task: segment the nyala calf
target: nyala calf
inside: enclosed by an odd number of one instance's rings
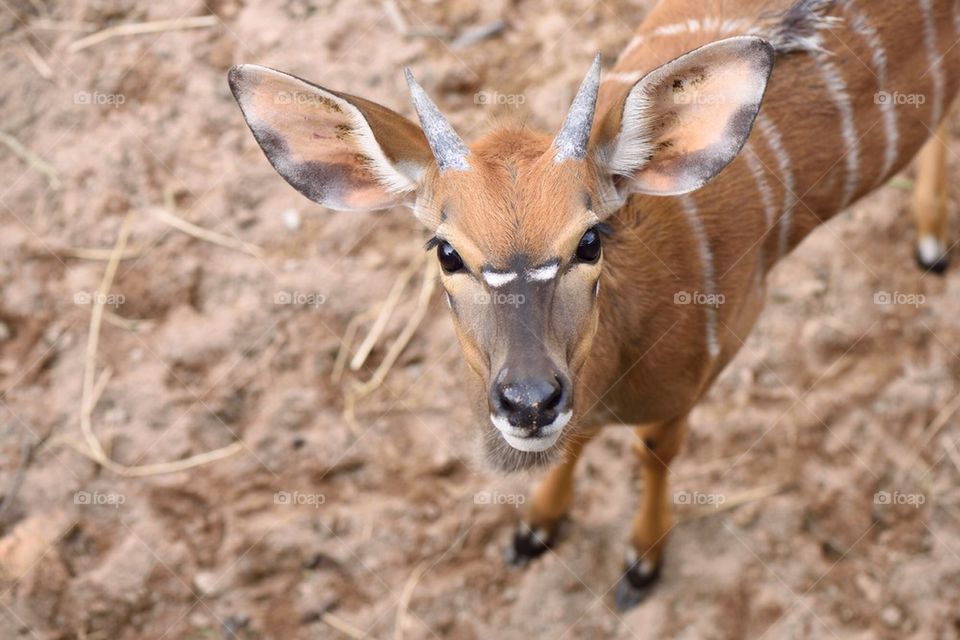
[[[230,87],[254,136],[275,170],[306,197],[334,210],[367,211],[407,204],[431,235],[443,288],[466,362],[487,458],[502,471],[545,467],[508,554],[519,563],[545,551],[571,503],[574,467],[585,446],[604,424],[630,425],[636,432],[644,488],[616,598],[622,608],[639,602],[659,575],[671,515],[667,487],[668,466],[683,444],[689,412],[742,346],[763,305],[766,274],[814,229],[889,179],[920,152],[913,211],[918,226],[916,256],[922,268],[941,272],[948,260],[944,126],[960,77],[960,0],[664,0],[651,11],[611,71],[602,74],[599,56],[589,69],[558,132],[548,135],[521,128],[497,128],[467,145],[407,70],[406,77],[420,126],[384,106],[264,67],[243,64],[229,70]],[[512,295],[519,305],[483,304],[492,295]]]

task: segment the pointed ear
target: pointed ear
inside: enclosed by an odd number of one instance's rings
[[[428,144],[420,128],[397,113],[370,101],[325,89],[279,71],[254,65],[241,65],[231,68],[228,75],[229,85],[254,136],[272,165],[292,186],[312,200],[333,209],[362,211],[386,208],[399,203],[418,187],[426,170],[433,162]]]
[[[760,38],[745,36],[722,40],[692,51],[652,71],[635,84],[620,103],[604,116],[592,142],[595,158],[621,201],[633,192],[660,195],[680,195],[700,188],[731,162],[745,143],[760,107],[774,60],[774,47]]]

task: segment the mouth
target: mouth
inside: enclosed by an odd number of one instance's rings
[[[550,424],[539,427],[533,434],[528,430],[515,427],[504,417],[491,414],[489,419],[510,446],[516,450],[529,453],[546,451],[556,443],[562,433],[564,427],[569,423],[572,416],[572,409],[558,415]]]

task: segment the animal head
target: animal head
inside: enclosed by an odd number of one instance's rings
[[[407,204],[430,233],[441,269],[441,280],[466,361],[482,386],[486,416],[482,421],[491,461],[502,467],[524,467],[549,460],[559,447],[554,446],[579,408],[575,404],[577,375],[589,359],[600,320],[597,302],[604,265],[605,220],[634,193],[668,196],[688,193],[706,184],[734,158],[746,140],[760,105],[773,61],[773,49],[760,38],[738,37],[712,43],[663,65],[639,80],[606,114],[594,113],[600,77],[599,55],[588,72],[558,133],[551,137],[527,130],[497,129],[466,145],[407,70],[406,75],[420,126],[384,106],[260,66],[244,65],[230,69],[229,84],[248,124],[271,164],[290,184],[313,201],[337,210],[366,211]]]

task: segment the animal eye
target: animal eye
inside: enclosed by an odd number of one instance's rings
[[[599,258],[601,254],[601,242],[600,235],[595,228],[591,228],[584,233],[579,242],[575,255],[577,260],[587,263],[595,263]]]
[[[442,268],[445,273],[453,273],[461,270],[464,266],[462,259],[449,243],[441,240],[437,246],[437,253],[438,259]]]

